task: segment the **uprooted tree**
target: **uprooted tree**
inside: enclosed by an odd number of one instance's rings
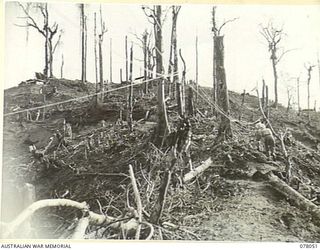
[[[30,4],[25,5],[18,3],[24,13],[25,17],[22,17],[28,19],[24,25],[16,25],[22,27],[26,27],[27,29],[31,27],[38,31],[43,37],[45,42],[44,46],[45,56],[45,64],[44,68],[43,73],[46,77],[53,77],[53,56],[56,50],[56,49],[60,42],[62,34],[62,30],[58,31],[59,26],[56,22],[52,25],[50,25],[49,20],[48,3],[38,3],[30,5]],[[43,25],[40,25],[36,20],[36,16],[31,16],[31,11],[30,7],[32,7],[41,13]],[[59,32],[59,36],[54,43],[54,38]]]

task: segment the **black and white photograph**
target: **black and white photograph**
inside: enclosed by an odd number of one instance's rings
[[[7,240],[26,239],[118,241],[133,240],[159,242],[165,241],[194,242],[260,242],[299,243],[301,248],[317,248],[320,236],[320,4],[305,4],[209,3],[203,4],[175,2],[168,4],[144,2],[131,3],[39,1],[4,1],[3,49],[2,116],[1,238]],[[61,243],[57,248],[68,248],[67,244]]]

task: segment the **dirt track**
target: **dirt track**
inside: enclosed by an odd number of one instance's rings
[[[250,180],[231,180],[232,184],[243,188],[243,192],[239,195],[220,201],[216,207],[216,211],[212,211],[212,216],[210,221],[204,223],[204,227],[211,228],[212,236],[207,238],[210,240],[225,241],[279,241],[283,242],[318,241],[320,232],[319,229],[311,224],[306,215],[294,207],[289,205],[282,195],[273,189],[266,182],[257,182]]]

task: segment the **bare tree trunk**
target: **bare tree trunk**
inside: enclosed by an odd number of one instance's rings
[[[126,84],[128,84],[128,53],[127,49],[128,51],[127,40],[127,36],[125,36],[125,50],[126,64]]]
[[[301,110],[300,105],[300,90],[299,77],[297,77],[297,95],[298,109],[298,113],[299,115]]]
[[[87,68],[87,39],[88,41],[87,36],[87,16],[84,17],[85,23],[84,27],[85,29],[85,34],[84,49],[85,53],[83,54],[85,55],[84,60],[85,65],[84,66],[85,71],[84,72],[84,78],[86,83],[87,79],[87,73],[86,75],[87,71],[86,72]]]
[[[113,82],[112,77],[112,38],[110,38],[110,83],[112,83]]]
[[[311,66],[306,70],[308,70],[308,74],[307,87],[308,96],[307,99],[308,100],[307,102],[308,108],[307,106],[308,112],[308,120],[310,123],[310,88],[311,74],[312,68]]]
[[[64,60],[64,55],[62,54],[61,66],[60,71],[60,78],[62,79],[63,78],[63,74]]]
[[[181,117],[183,117],[185,113],[185,101],[184,94],[185,88],[185,83],[186,67],[185,62],[183,58],[181,53],[181,49],[179,49],[179,51],[180,57],[183,63],[183,69],[181,82],[179,82],[177,90],[178,104],[178,112]]]
[[[103,90],[103,63],[102,46],[102,42],[103,40],[102,35],[99,35],[99,42],[98,46],[99,50],[99,82],[99,86],[98,90],[99,94],[98,93],[97,100],[98,104],[102,103],[103,101],[104,96],[103,93],[99,93],[102,92]]]
[[[48,12],[47,7],[47,3],[45,3],[44,6],[44,13],[46,13],[44,16],[44,29],[43,27],[45,34],[45,63],[44,74],[47,78],[48,77],[49,71],[49,63],[48,58],[49,54],[49,50],[48,46],[49,40],[49,22],[48,18],[49,19],[47,14]]]
[[[238,116],[240,121],[242,119],[243,107],[245,102],[245,98],[246,92],[244,88],[242,95],[242,99],[240,109],[239,114],[240,115]]]
[[[53,77],[53,71],[52,67],[54,66],[52,66],[53,62],[52,62],[53,60],[52,49],[53,51],[52,42],[50,38],[49,36],[48,47],[48,65],[49,73],[49,77]]]
[[[224,140],[229,138],[232,137],[231,124],[229,117],[228,119],[229,113],[229,102],[228,91],[227,87],[225,71],[224,66],[224,53],[223,36],[216,36],[214,41],[216,54],[216,63],[217,85],[217,103],[220,108],[222,108],[224,115],[221,114],[219,115],[220,123],[218,134],[220,138]]]
[[[198,36],[196,36],[196,104],[198,101],[198,84],[199,86],[198,81]]]
[[[287,89],[287,113],[288,113],[291,107],[291,98],[290,91],[291,90]]]
[[[262,93],[261,101],[263,109],[265,110],[265,81],[263,78],[262,82],[263,80]]]
[[[86,81],[85,64],[85,19],[84,8],[84,4],[80,4],[80,10],[81,14],[80,21],[81,27],[80,25],[81,33],[81,81],[84,83]]]
[[[44,102],[43,114],[42,119],[45,120],[46,112],[46,107],[45,109],[46,101],[46,95],[44,91],[42,89],[43,93],[43,104]]]
[[[133,64],[133,47],[131,44],[130,55],[130,65],[129,80],[130,84],[128,96],[128,126],[130,131],[134,130],[133,129],[133,119],[132,115],[133,109],[133,87],[132,82]]]
[[[266,85],[266,90],[265,88],[266,92],[265,107],[266,108],[265,111],[266,117],[269,118],[269,96],[268,85]]]
[[[215,42],[215,38],[217,35],[216,29],[215,12],[215,8],[217,7],[213,7],[212,10],[212,21],[213,27],[212,29],[214,33],[213,42],[213,76],[213,102],[216,103],[217,95],[216,72],[216,57]]]
[[[162,177],[161,186],[159,192],[158,198],[155,204],[155,206],[150,216],[150,221],[155,224],[159,224],[160,223],[160,219],[162,214],[166,198],[167,193],[171,179],[171,174],[172,174],[170,170],[168,170],[163,174],[165,175],[163,179]]]
[[[97,32],[96,15],[96,11],[94,14],[94,48],[95,64],[95,71],[96,85],[98,82],[98,65],[97,67],[98,62],[97,47]]]
[[[173,11],[172,16],[173,14],[172,21],[172,40],[173,60],[173,75],[172,90],[173,96],[175,96],[174,93],[176,92],[176,97],[178,106],[180,105],[181,91],[179,89],[181,86],[179,82],[179,77],[178,70],[179,72],[178,65],[178,58],[177,39],[177,20],[179,11],[180,11],[180,7],[173,7]],[[178,8],[179,8],[179,9],[175,9]]]
[[[172,90],[173,79],[171,79],[172,75],[173,67],[172,57],[173,51],[173,47],[174,31],[176,27],[175,26],[175,6],[171,6],[172,10],[172,24],[171,33],[170,48],[169,57],[168,68],[167,85],[167,95],[170,96],[171,88]]]
[[[147,48],[147,41],[148,35],[147,30],[146,30],[143,35],[143,46],[144,62],[144,82],[145,80],[144,85],[144,94],[147,94],[148,92],[148,83],[146,82],[148,77],[148,76],[147,73],[148,75],[147,69],[148,71],[147,56],[148,56],[147,53],[148,53]]]
[[[244,88],[243,92],[242,101],[241,105],[243,106],[245,102],[245,99],[246,91]]]
[[[158,81],[158,121],[156,133],[156,141],[158,145],[162,145],[165,140],[166,135],[170,133],[170,129],[168,121],[164,92],[163,69],[162,45],[162,22],[161,18],[162,12],[162,6],[160,5],[155,6],[156,10],[155,42],[156,52],[156,69],[157,75]]]
[[[103,103],[104,97],[104,88],[103,69],[103,54],[102,49],[103,37],[107,30],[105,26],[105,24],[102,18],[102,13],[101,4],[100,6],[100,24],[101,32],[98,36],[99,41],[98,39],[99,61],[99,78],[100,76],[99,83],[99,87],[97,91],[97,105],[100,105],[98,104]]]
[[[193,116],[194,114],[193,94],[193,90],[191,86],[189,86],[188,91],[188,114],[189,116]]]
[[[274,107],[277,108],[278,102],[278,93],[277,89],[278,85],[278,78],[276,64],[276,59],[275,50],[276,49],[272,50],[272,57],[271,55],[272,63],[274,79],[274,88],[275,100]]]

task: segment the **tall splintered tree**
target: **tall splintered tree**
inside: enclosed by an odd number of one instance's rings
[[[305,64],[305,67],[307,71],[308,76],[307,83],[307,91],[308,95],[307,97],[308,113],[308,120],[310,123],[310,87],[311,77],[311,73],[314,66],[315,68],[315,65],[311,65],[307,66]]]
[[[95,68],[95,81],[97,85],[98,81],[98,65],[97,67],[98,62],[97,47],[97,26],[96,15],[96,11],[94,14],[94,52]]]
[[[268,48],[270,55],[270,59],[272,63],[273,72],[274,80],[274,90],[275,98],[274,107],[277,108],[278,102],[278,77],[277,66],[280,61],[286,53],[290,51],[291,50],[286,50],[286,51],[282,48],[280,46],[282,39],[285,34],[282,28],[276,28],[273,23],[269,22],[267,26],[266,27],[262,26],[261,27],[260,34],[264,37],[268,44]]]
[[[224,65],[224,45],[223,40],[224,36],[221,35],[221,30],[227,23],[232,22],[239,18],[232,19],[225,21],[219,28],[216,22],[216,7],[213,7],[212,14],[212,18],[213,26],[212,30],[214,35],[213,40],[214,46],[214,50],[213,66],[214,64],[213,73],[213,82],[214,94],[213,92],[214,99],[218,106],[219,117],[220,123],[218,132],[218,136],[222,139],[227,139],[232,137],[231,124],[229,117],[230,110],[229,109],[229,99],[226,79],[226,75]]]
[[[44,39],[44,51],[45,57],[44,55],[45,61],[44,65],[43,74],[47,77],[53,77],[53,56],[56,50],[56,49],[60,42],[62,34],[62,30],[59,31],[59,36],[54,43],[54,38],[58,32],[58,25],[56,22],[52,25],[50,25],[49,20],[48,3],[37,3],[32,5],[28,4],[25,7],[22,3],[18,3],[25,15],[26,23],[23,25],[16,25],[22,27],[26,27],[28,33],[28,28],[31,27],[38,31],[42,35]],[[37,23],[36,18],[31,15],[30,10],[31,6],[37,10],[41,13],[42,19],[43,24]]]
[[[155,136],[155,140],[158,145],[162,145],[165,139],[167,134],[170,133],[170,129],[167,115],[165,99],[164,90],[164,75],[163,62],[162,39],[162,18],[161,20],[162,13],[162,9],[161,5],[156,5],[152,9],[147,7],[143,7],[143,10],[147,16],[149,21],[153,23],[154,29],[155,42],[156,60],[156,76],[158,84],[158,96],[157,100],[158,104],[157,103],[158,120],[156,132]]]
[[[105,23],[102,18],[102,14],[101,5],[100,8],[100,32],[98,35],[98,46],[99,54],[98,52],[99,64],[99,84],[96,85],[96,93],[103,92],[104,81],[103,78],[103,55],[102,51],[103,37],[106,32],[107,32],[107,27],[106,29]],[[103,93],[98,95],[97,96],[97,104],[102,103],[103,101]]]
[[[172,11],[172,24],[171,37],[170,52],[169,56],[168,73],[168,85],[169,95],[171,92],[173,97],[174,96],[175,88],[177,89],[177,103],[180,111],[180,105],[181,87],[177,86],[179,85],[178,64],[178,60],[177,39],[177,21],[179,12],[181,8],[181,6],[173,6],[171,7]]]
[[[86,82],[86,65],[87,43],[87,18],[85,14],[84,4],[80,4],[80,22],[81,40],[81,80],[83,83]]]
[[[149,64],[149,52],[150,48],[151,32],[149,33],[147,29],[145,29],[141,36],[141,37],[135,34],[134,34],[136,38],[141,44],[140,46],[142,50],[143,54],[143,78],[144,82],[143,87],[143,93],[146,94],[148,93],[148,84],[147,80],[149,75],[149,72],[148,72],[150,68],[148,64]]]

